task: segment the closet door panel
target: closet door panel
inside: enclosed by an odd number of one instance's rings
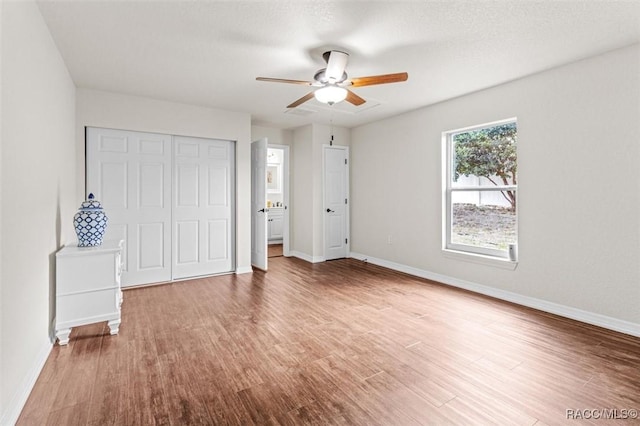
[[[176,221],[176,239],[175,243],[176,251],[176,263],[178,266],[185,267],[199,263],[199,223],[197,220],[191,221]]]
[[[103,161],[99,164],[100,170],[100,182],[99,189],[100,195],[99,199],[103,205],[107,205],[116,209],[127,209],[128,205],[128,177],[127,162],[122,160],[116,163]],[[99,196],[94,191],[94,195],[97,197]]]
[[[139,177],[139,195],[138,199],[140,204],[139,208],[165,208],[165,198],[164,200],[165,187],[164,178],[166,165],[159,163],[148,163],[146,164],[140,164],[138,173]]]
[[[233,224],[234,156],[234,142],[183,137],[174,137],[174,181],[173,206],[174,228],[173,279],[179,279],[189,277],[229,272],[233,270]]]
[[[180,208],[199,208],[199,180],[199,164],[176,164],[176,206]]]
[[[218,220],[212,220],[208,222],[208,230],[207,241],[208,243],[207,258],[210,261],[226,260],[229,256],[229,242],[227,237],[228,235],[227,229],[229,229],[229,224],[227,220],[222,219]]]
[[[97,128],[87,128],[86,138],[87,194],[92,193],[101,201],[109,219],[105,239],[124,239],[122,287],[166,281],[171,280],[171,167],[172,161],[171,136],[156,134]]]
[[[208,194],[207,203],[209,208],[220,207],[227,208],[229,205],[229,193],[228,195],[229,183],[227,182],[229,174],[229,167],[210,166],[208,170],[208,183],[207,181]]]
[[[147,270],[164,267],[164,259],[165,243],[163,237],[165,233],[164,230],[165,224],[161,222],[157,223],[147,223],[138,225],[138,246],[140,250],[138,257],[139,264],[138,269],[143,270]]]

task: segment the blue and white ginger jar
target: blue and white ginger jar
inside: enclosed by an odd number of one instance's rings
[[[82,203],[78,211],[74,216],[74,225],[76,233],[78,237],[78,247],[87,247],[98,246],[102,244],[104,235],[106,229],[108,218],[104,212],[100,202],[94,199],[94,195],[91,193],[86,201]]]

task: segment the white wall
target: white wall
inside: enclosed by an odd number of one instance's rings
[[[99,127],[160,133],[174,135],[231,140],[236,141],[236,184],[237,204],[236,219],[237,229],[236,252],[237,272],[250,272],[251,228],[250,205],[251,184],[250,173],[250,148],[251,134],[250,115],[246,114],[133,96],[86,89],[77,89],[77,111],[76,130],[77,156],[76,171],[79,184],[77,197],[83,200],[85,191],[84,184],[85,162],[84,127]]]
[[[268,127],[264,126],[251,125],[251,140],[254,141],[266,137],[269,144],[287,145],[291,145],[292,141],[293,133],[291,130]]]
[[[597,319],[602,323],[610,321],[620,328],[640,335],[640,180],[637,170],[640,159],[640,45],[635,45],[399,116],[357,128],[352,130],[352,251],[462,282],[480,284],[490,292],[503,292],[546,303],[553,309],[566,307],[574,314]],[[441,171],[441,135],[443,131],[514,117],[518,117],[519,207],[519,264],[515,272],[444,257],[441,250],[442,198]],[[387,236],[392,234],[392,244],[387,244]]]
[[[12,424],[16,419],[51,348],[50,328],[54,313],[55,287],[54,253],[63,245],[76,240],[71,221],[77,208],[75,162],[75,87],[35,3],[24,2],[2,2],[1,31],[2,46],[1,87],[2,156],[0,161],[2,202],[0,206],[1,262],[1,306],[0,424]]]
[[[313,219],[313,193],[312,188],[313,176],[312,171],[313,167],[312,146],[313,142],[312,125],[294,129],[291,152],[291,169],[290,174],[291,178],[290,221],[291,231],[290,238],[291,242],[290,246],[293,254],[299,256],[313,258]]]
[[[3,296],[3,272],[2,264],[4,259],[2,250],[3,232],[3,223],[2,219],[3,215],[2,190],[2,171],[3,169],[2,152],[4,129],[3,123],[4,119],[2,106],[4,102],[3,91],[2,87],[4,83],[3,76],[3,35],[3,2],[0,1],[0,425],[4,420],[8,420],[9,415],[5,414],[7,405],[4,395],[6,391],[3,386],[4,380],[4,371],[3,352],[4,348],[3,329],[3,317],[2,312],[4,311]]]
[[[4,259],[2,250],[3,232],[3,223],[2,219],[3,215],[2,192],[2,172],[3,168],[2,163],[2,152],[4,129],[3,123],[4,119],[2,106],[4,102],[3,92],[2,88],[4,83],[3,76],[3,33],[2,28],[4,28],[3,21],[3,2],[0,1],[0,425],[4,420],[8,420],[9,415],[5,414],[7,405],[4,395],[6,391],[2,385],[4,382],[4,372],[3,351],[4,346],[3,331],[3,317],[2,312],[4,311],[3,296],[3,272],[2,264]]]

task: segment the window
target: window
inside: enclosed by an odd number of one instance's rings
[[[448,250],[471,253],[500,258],[515,260],[517,243],[517,127],[515,119],[502,121],[444,133],[445,155],[445,193],[444,248]]]

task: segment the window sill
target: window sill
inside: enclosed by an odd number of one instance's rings
[[[447,249],[443,249],[442,252],[444,257],[452,259],[465,261],[478,264],[509,270],[515,270],[519,262],[506,259],[483,255]]]

